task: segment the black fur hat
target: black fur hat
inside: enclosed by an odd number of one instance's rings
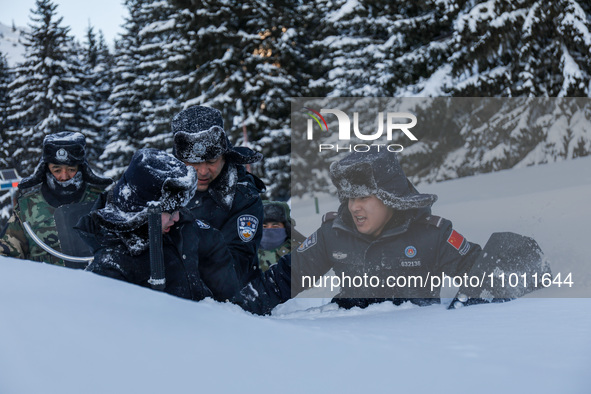
[[[71,166],[77,165],[82,173],[83,180],[89,184],[100,186],[108,186],[113,182],[110,178],[102,177],[94,173],[87,163],[85,149],[87,143],[83,134],[76,132],[60,132],[58,133],[46,135],[43,142],[43,153],[39,163],[32,175],[23,179],[18,185],[21,190],[43,183],[45,179],[45,175],[48,170],[46,165],[50,163]]]
[[[337,162],[333,162],[330,167],[330,174],[332,182],[337,188],[340,201],[343,202],[347,199],[374,195],[386,205],[397,210],[405,210],[429,207],[437,200],[437,196],[433,194],[420,194],[407,178],[399,163],[395,153],[384,150],[378,151],[372,150],[367,152],[354,152]]]
[[[288,204],[284,202],[277,201],[263,200],[263,204],[264,214],[263,223],[270,222],[270,221],[283,223],[289,235],[291,234],[291,226],[290,209]]]
[[[136,229],[147,222],[148,206],[159,206],[163,212],[172,212],[179,209],[188,203],[195,193],[197,186],[197,175],[194,169],[186,165],[168,153],[156,149],[146,148],[137,151],[132,158],[128,167],[109,195],[107,203],[104,208],[97,210],[94,214],[99,223],[111,231],[120,232],[131,231]]]
[[[174,136],[174,144],[173,153],[180,160],[190,163],[200,163],[224,155],[227,161],[239,164],[248,164],[258,162],[263,158],[261,154],[245,147],[234,147],[229,140],[224,130],[221,112],[213,108],[201,106],[192,106],[175,115],[170,123]]]

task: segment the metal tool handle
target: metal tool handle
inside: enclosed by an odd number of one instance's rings
[[[57,251],[53,249],[42,241],[33,231],[27,221],[22,224],[27,233],[34,241],[38,245],[44,250],[50,254],[60,259],[72,262],[83,263],[90,264],[94,259],[94,257],[80,257],[67,255]]]

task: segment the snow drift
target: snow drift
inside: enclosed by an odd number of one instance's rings
[[[340,310],[320,299],[296,299],[276,308],[272,317],[256,317],[234,306],[207,300],[196,303],[82,271],[0,257],[0,376],[0,394],[26,393],[235,392],[255,393],[288,392],[417,392],[496,393],[500,392],[587,393],[591,382],[588,371],[591,360],[591,300],[586,298],[524,298],[504,304],[480,305],[449,311],[441,305],[429,306],[378,304],[365,309]],[[583,266],[588,264],[591,253],[587,225],[591,219],[588,203],[591,190],[591,157],[571,161],[505,171],[419,187],[420,192],[440,195],[432,212],[451,219],[469,240],[483,244],[493,231],[513,231],[536,238],[550,260],[554,272],[572,270],[578,284],[590,281]],[[291,206],[301,232],[309,235],[321,220],[310,200],[294,200]],[[336,199],[320,198],[321,212],[336,208]]]

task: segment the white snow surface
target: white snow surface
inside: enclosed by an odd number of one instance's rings
[[[0,378],[0,393],[154,393],[159,392],[276,393],[327,392],[358,393],[408,392],[499,393],[535,392],[540,393],[588,393],[591,382],[591,300],[587,298],[525,298],[502,304],[478,305],[449,311],[442,305],[428,306],[380,304],[365,309],[341,310],[318,299],[296,299],[276,308],[270,317],[256,317],[232,305],[207,300],[197,303],[86,272],[49,265],[0,257]],[[591,248],[589,237],[591,182],[591,157],[471,177],[430,185],[417,185],[420,192],[440,195],[432,213],[451,219],[457,229],[471,241],[484,244],[491,232],[512,231],[536,238],[552,265],[553,271],[577,270],[579,265],[588,265]],[[302,233],[314,231],[320,220],[311,201],[293,198],[292,212]],[[321,213],[338,207],[335,197],[320,196]]]

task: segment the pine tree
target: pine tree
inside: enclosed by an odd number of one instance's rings
[[[252,166],[253,171],[263,178],[267,186],[266,197],[275,200],[287,200],[290,196],[290,153],[291,149],[290,128],[290,116],[291,108],[289,98],[303,95],[301,82],[305,82],[309,77],[301,65],[305,65],[301,33],[302,24],[298,21],[297,2],[289,0],[272,2],[265,8],[254,8],[259,19],[257,28],[258,44],[254,51],[245,58],[244,65],[249,75],[242,89],[238,91],[239,116],[234,118],[234,129],[242,128],[243,138],[236,138],[237,144],[244,144],[248,140],[264,157],[261,163]]]
[[[25,34],[25,61],[16,67],[15,79],[9,86],[11,96],[8,120],[10,125],[6,133],[8,149],[11,153],[11,162],[21,174],[30,174],[38,162],[43,139],[46,134],[64,131],[80,131],[80,125],[77,120],[80,115],[80,95],[76,92],[79,82],[79,64],[76,58],[72,56],[72,39],[69,35],[69,28],[61,26],[62,18],[56,18],[56,5],[47,0],[37,0],[31,17],[30,32]]]
[[[219,109],[223,114],[226,128],[231,132],[234,142],[242,136],[242,121],[245,115],[236,107],[237,99],[250,94],[257,88],[252,83],[257,63],[255,57],[260,53],[261,39],[259,32],[263,32],[266,26],[258,12],[265,12],[264,5],[257,1],[244,2],[219,0],[215,1],[178,3],[194,15],[186,33],[191,36],[188,60],[195,69],[194,86],[188,88],[188,95],[183,98],[191,104],[207,105]]]
[[[6,60],[6,57],[0,51],[0,143],[0,169],[10,168],[9,159],[11,155],[5,143],[8,139],[6,132],[8,125],[7,118],[7,114],[9,99],[8,95],[9,93],[8,86],[12,79],[11,71]],[[5,223],[9,217],[11,207],[10,192],[7,190],[0,193],[0,228],[3,228]]]
[[[114,84],[114,76],[111,71],[115,65],[114,57],[105,41],[103,33],[99,30],[97,42],[96,57],[96,63],[90,63],[91,68],[91,72],[94,76],[94,85],[96,90],[98,106],[96,110],[96,117],[101,126],[102,150],[106,142],[106,136],[109,123],[110,108],[108,100]],[[97,162],[97,164],[102,165],[102,162]]]
[[[391,45],[397,43],[397,37],[391,30],[394,12],[391,6],[391,1],[366,1],[350,0],[328,1],[322,0],[316,2],[316,9],[322,10],[322,18],[317,22],[321,27],[317,28],[311,46],[320,57],[315,62],[324,73],[313,84],[323,85],[327,96],[344,97],[385,96],[388,92],[388,70],[392,69],[392,60],[388,56]],[[318,19],[313,13],[312,18]]]
[[[289,196],[289,97],[301,94],[305,73],[298,71],[297,66],[304,62],[300,41],[295,1],[266,2],[257,0],[247,2],[229,1],[215,1],[199,2],[175,1],[176,6],[192,15],[184,30],[189,50],[184,57],[195,71],[192,75],[193,84],[187,89],[182,101],[184,106],[196,104],[210,106],[222,110],[226,130],[230,133],[232,142],[236,145],[248,144],[252,148],[263,153],[265,158],[263,163],[251,166],[251,170],[262,178],[268,186],[268,198],[285,199]]]
[[[97,109],[100,104],[99,99],[96,94],[96,76],[89,66],[84,55],[86,49],[75,40],[70,49],[70,69],[77,82],[74,89],[70,93],[73,104],[71,107],[73,116],[70,120],[67,130],[82,133],[86,138],[86,146],[87,158],[90,163],[94,164],[98,158],[102,150],[103,131],[100,122],[97,117]]]
[[[391,76],[388,82],[391,95],[399,97],[417,96],[430,97],[449,95],[452,67],[450,63],[450,59],[458,49],[458,38],[455,32],[456,20],[471,6],[472,2],[461,0],[448,1],[442,0],[424,0],[409,2],[402,0],[396,0],[390,7],[397,13],[392,18],[393,22],[390,26],[391,33],[396,36],[396,40],[389,40],[388,56],[392,61],[393,67],[389,72]]]
[[[138,67],[138,77],[134,84],[134,89],[143,93],[140,116],[139,145],[143,147],[153,147],[170,151],[172,147],[172,133],[170,127],[170,119],[181,110],[179,99],[183,97],[186,86],[191,84],[193,79],[193,70],[188,65],[186,52],[191,50],[182,28],[190,21],[191,16],[181,12],[175,7],[167,2],[159,1],[143,5],[144,19],[150,22],[140,30],[142,45],[136,50],[141,60]]]
[[[560,1],[556,2],[528,1],[514,2],[495,0],[476,2],[439,2],[454,11],[438,19],[451,21],[447,25],[454,29],[442,29],[445,56],[440,64],[433,55],[424,57],[437,68],[431,67],[419,75],[419,81],[403,80],[397,95],[419,94],[426,95],[537,97],[558,96],[590,96],[591,46],[589,5],[580,1]],[[555,102],[530,113],[532,107],[514,100],[497,106],[485,105],[483,110],[476,104],[462,108],[434,108],[422,118],[422,124],[429,124],[419,142],[412,145],[401,156],[403,164],[416,179],[434,181],[525,165],[541,163],[589,154],[589,133],[580,126],[590,119],[587,108],[580,103]],[[559,115],[561,110],[573,118],[559,128],[543,123],[539,113]],[[412,74],[424,69],[417,61],[407,64]],[[463,123],[450,118],[447,113],[462,114]],[[432,123],[431,115],[440,116],[440,124]],[[414,54],[401,59],[418,59],[423,58]],[[430,39],[432,43],[419,49],[431,47],[439,43]],[[480,119],[480,124],[471,123],[473,119]]]
[[[134,152],[141,147],[138,142],[144,137],[140,135],[141,114],[141,104],[144,93],[137,88],[136,80],[141,76],[138,72],[142,59],[138,53],[138,48],[141,48],[144,39],[140,32],[150,21],[146,20],[143,10],[143,1],[137,0],[126,0],[125,4],[128,9],[129,14],[123,26],[125,31],[117,42],[115,49],[115,65],[111,68],[112,84],[112,90],[108,100],[110,110],[105,149],[100,159],[104,168],[108,169],[105,174],[115,179],[119,178],[126,168]]]
[[[96,34],[93,27],[89,26],[86,32],[84,44],[80,51],[80,60],[83,66],[84,73],[80,77],[82,84],[82,88],[85,93],[83,104],[85,108],[86,115],[83,119],[88,126],[88,130],[86,134],[88,147],[87,152],[88,159],[96,166],[103,170],[102,164],[98,159],[103,151],[105,142],[108,103],[107,102],[111,89],[109,70],[112,64],[112,58],[106,45],[102,33]]]
[[[6,141],[5,131],[8,126],[7,115],[8,115],[9,93],[8,87],[11,81],[12,77],[5,55],[0,52],[0,141]],[[5,164],[4,159],[9,156],[7,152],[2,151],[3,147],[4,146],[0,145],[0,165]]]
[[[449,79],[450,93],[459,96],[507,96],[511,97],[588,96],[591,77],[591,43],[589,7],[578,1],[562,1],[552,2],[532,1],[510,2],[497,0],[480,3],[464,11],[456,20],[457,53],[450,57],[453,73]],[[507,100],[492,106],[476,107],[464,123],[449,127],[451,134],[444,137],[448,143],[433,145],[434,149],[422,151],[423,165],[421,171],[426,180],[439,180],[508,168],[571,158],[591,154],[588,127],[590,117],[588,106],[575,100],[537,100],[533,101]],[[480,119],[478,124],[473,124],[472,119]],[[409,161],[417,162],[416,156]]]
[[[457,33],[460,38],[461,50],[454,56],[453,63],[454,72],[457,78],[454,95],[519,96],[590,96],[589,83],[591,77],[591,39],[589,15],[582,6],[585,2],[573,0],[562,0],[550,2],[537,0],[514,2],[496,0],[479,4],[459,19]]]

